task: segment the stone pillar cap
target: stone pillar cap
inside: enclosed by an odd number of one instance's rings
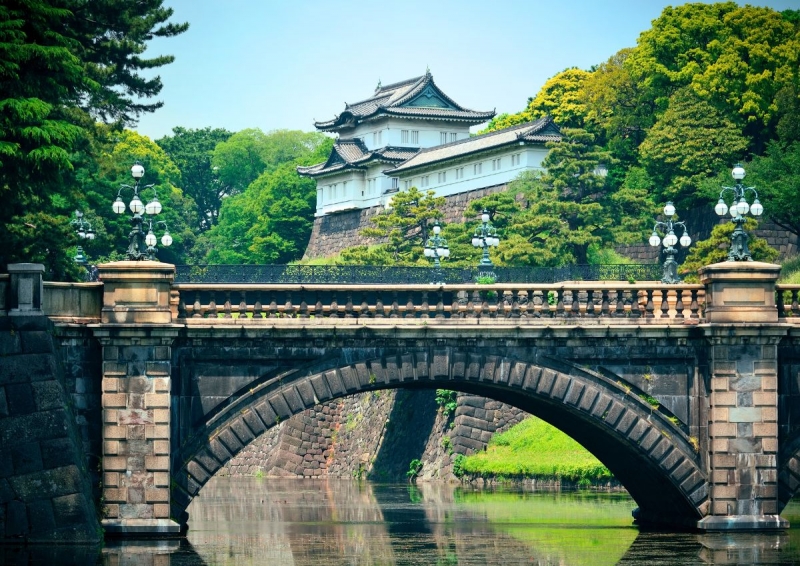
[[[32,273],[45,273],[45,268],[43,264],[35,263],[16,263],[7,265],[8,273],[17,273],[21,272]]]
[[[735,279],[758,280],[776,280],[781,269],[780,265],[762,262],[750,261],[725,261],[703,267],[697,271],[703,284],[708,283],[714,279]]]

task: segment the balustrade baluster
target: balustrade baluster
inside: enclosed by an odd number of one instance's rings
[[[610,314],[610,308],[609,293],[607,289],[602,289],[601,292],[600,317],[608,317]]]
[[[669,311],[668,294],[668,290],[664,288],[660,290],[655,291],[661,293],[661,299],[660,312],[661,310],[660,318],[670,318]]]
[[[571,292],[572,300],[570,311],[570,316],[575,317],[580,317],[579,291],[573,289]]]
[[[260,291],[256,291],[256,300],[254,304],[253,319],[259,319],[264,318],[263,305],[261,301],[261,297],[262,293]]]
[[[445,317],[444,307],[443,300],[443,292],[441,287],[437,293],[437,301],[435,318],[440,319]],[[460,316],[460,305],[459,308],[459,313],[450,312],[452,317]],[[455,304],[458,303],[457,299]]]
[[[691,300],[690,309],[691,313],[690,318],[693,319],[700,319],[699,313],[698,294],[698,290],[692,288],[691,293]]]
[[[200,292],[196,290],[195,295],[195,300],[193,304],[193,309],[192,318],[203,318],[202,307],[200,300]]]
[[[271,294],[271,300],[269,306],[269,313],[268,318],[278,318],[278,308],[276,300],[276,295],[274,291]]]
[[[248,309],[246,299],[246,291],[242,290],[240,293],[240,302],[238,308],[238,314],[239,318],[247,319],[247,313]]]
[[[655,309],[653,297],[653,289],[648,289],[644,291],[645,295],[645,312],[644,314],[645,318],[649,319],[656,318],[654,313]]]
[[[228,319],[232,318],[231,307],[230,291],[225,291],[224,313],[223,318]]]
[[[345,318],[354,318],[354,307],[352,297],[352,291],[347,291],[347,300],[345,306]]]
[[[291,291],[286,290],[286,299],[284,304],[284,308],[283,315],[286,317],[293,317],[295,311],[292,299],[292,295]]]
[[[399,318],[399,313],[398,292],[393,290],[392,297],[392,301],[391,310],[389,318]]]
[[[618,317],[625,317],[624,304],[624,292],[621,288],[616,291],[616,302],[613,316]]]
[[[792,301],[791,310],[792,316],[798,316],[800,313],[800,308],[798,304],[798,290],[792,290]]]
[[[638,318],[642,317],[643,313],[640,307],[639,294],[639,290],[633,290],[629,292],[631,299],[631,303],[630,318]]]
[[[308,305],[305,299],[305,293],[303,293],[299,307],[299,315],[298,313],[299,318],[309,318]]]
[[[384,304],[382,300],[382,292],[378,290],[377,295],[375,315],[375,318],[385,318],[385,309]]]
[[[319,291],[316,291],[315,294],[316,301],[314,307],[314,318],[324,318],[324,307],[321,300],[321,295]]]
[[[775,293],[776,307],[778,314],[779,318],[787,316],[786,315],[784,301],[784,295],[785,291],[781,290],[776,290]]]
[[[332,292],[332,297],[329,309],[329,318],[338,318],[338,304],[336,296],[336,291]]]
[[[549,312],[548,291],[542,291],[536,290],[532,292],[532,300],[533,304],[532,313],[534,317],[538,318],[544,315],[544,310],[547,309],[546,313],[549,318],[550,313]]]
[[[218,310],[217,305],[215,299],[215,292],[212,291],[210,301],[208,306],[207,317],[215,319],[218,318]]]
[[[564,305],[564,289],[560,288],[556,290],[556,317],[562,318],[566,317]]]
[[[470,318],[481,318],[481,312],[483,309],[483,299],[481,299],[481,293],[477,289],[472,292],[472,300],[471,298],[472,306],[472,312]]]
[[[585,316],[589,318],[593,318],[597,316],[594,302],[594,298],[595,290],[589,288],[586,292],[586,303]]]
[[[366,294],[362,292],[362,300],[361,304],[359,308],[358,318],[370,318],[370,311],[369,306],[366,300]]]
[[[187,318],[188,316],[186,309],[184,294],[177,292],[179,293],[178,298],[178,318],[183,319]]]
[[[430,317],[430,308],[428,300],[428,291],[422,291],[422,298],[420,318],[426,319]]]
[[[404,318],[416,318],[415,306],[413,301],[412,292],[409,292],[407,302],[405,306],[405,311]]]
[[[676,292],[676,302],[675,309],[676,307],[676,312],[675,319],[684,319],[684,315],[683,310],[684,310],[683,295],[683,290],[679,288]]]
[[[513,319],[517,319],[521,318],[520,299],[519,295],[520,291],[516,289],[512,289],[510,292],[511,307],[509,315]]]

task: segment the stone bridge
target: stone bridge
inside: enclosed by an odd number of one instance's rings
[[[797,424],[800,366],[799,286],[775,285],[780,266],[751,262],[714,264],[701,270],[703,285],[601,282],[596,283],[461,285],[221,285],[173,284],[174,266],[153,262],[120,262],[100,266],[102,284],[44,284],[36,269],[14,271],[8,281],[8,317],[46,313],[62,346],[98,348],[102,362],[94,375],[102,405],[102,492],[107,534],[177,533],[187,521],[186,508],[210,477],[252,440],[283,420],[317,404],[361,392],[393,388],[445,388],[496,399],[540,417],[575,438],[611,470],[638,503],[638,523],[705,530],[751,530],[787,528],[779,513],[800,486],[800,428]]]

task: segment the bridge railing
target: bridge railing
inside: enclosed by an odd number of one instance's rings
[[[478,267],[445,267],[438,269],[428,266],[325,265],[176,265],[175,283],[268,284],[427,284],[434,280],[449,284],[466,284],[475,283],[482,270]],[[658,264],[633,265],[625,264],[605,264],[601,265],[568,265],[560,267],[496,267],[492,269],[498,282],[535,283],[555,283],[566,281],[646,281],[660,280],[664,269]]]
[[[800,317],[800,305],[797,298],[800,296],[800,285],[780,284],[776,284],[776,304],[779,318],[795,318]]]
[[[187,322],[218,323],[246,319],[250,322],[268,321],[274,324],[281,320],[288,323],[294,319],[367,319],[374,320],[400,318],[437,319],[524,319],[531,320],[578,319],[616,319],[620,322],[682,323],[702,320],[705,306],[705,291],[703,285],[666,285],[659,283],[581,283],[566,284],[524,284],[516,283],[485,285],[245,285],[174,284],[172,289],[177,318]]]

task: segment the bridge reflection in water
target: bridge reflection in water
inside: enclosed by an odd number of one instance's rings
[[[641,532],[630,525],[630,510],[636,505],[626,494],[579,492],[528,492],[517,490],[478,491],[448,484],[386,485],[346,481],[289,480],[246,478],[213,478],[190,506],[189,546],[175,547],[172,564],[268,564],[272,565],[395,564],[469,564],[494,565],[521,564],[708,564],[787,564],[800,562],[800,529],[792,529],[782,534],[770,533],[712,534]],[[115,564],[116,547],[104,549],[104,564]],[[800,514],[800,504],[792,504],[786,512]],[[127,553],[125,564],[140,564]]]

